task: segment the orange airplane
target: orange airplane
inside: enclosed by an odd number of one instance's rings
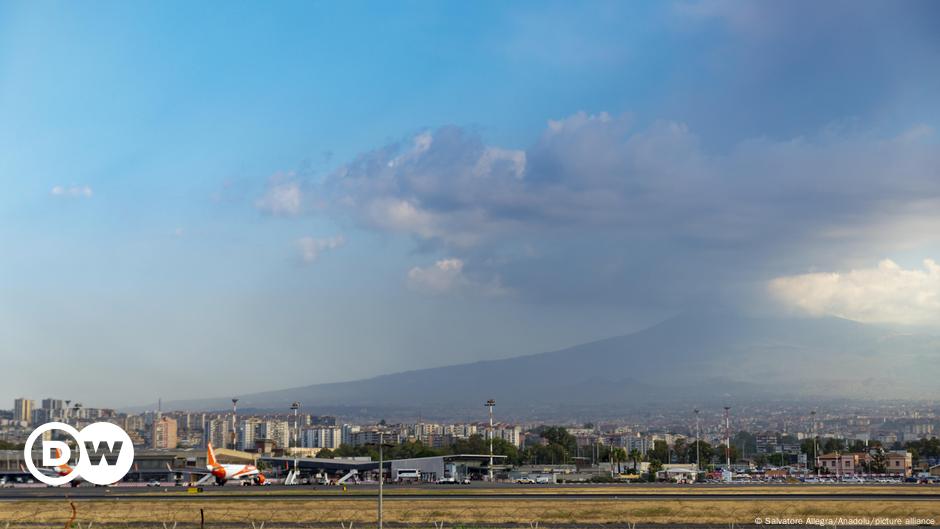
[[[36,469],[43,474],[52,477],[62,477],[70,474],[75,470],[67,464],[63,464],[51,468],[39,467]],[[70,487],[77,487],[82,481],[80,477],[78,477],[69,482]],[[54,449],[55,458],[58,459],[61,457],[61,451],[57,448]]]
[[[214,450],[210,442],[207,447],[207,469],[211,475],[215,477],[216,485],[223,486],[229,480],[237,480],[242,482],[242,484],[250,484],[263,485],[266,480],[263,474],[253,465],[231,464],[222,464],[217,461]]]

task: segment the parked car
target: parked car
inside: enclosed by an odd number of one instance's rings
[[[149,487],[160,487],[161,485],[161,483],[157,480],[151,480],[147,482],[146,486]]]

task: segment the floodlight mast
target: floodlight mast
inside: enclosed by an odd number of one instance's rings
[[[237,450],[237,412],[237,406],[238,398],[232,398],[231,400],[233,405],[232,426],[232,449]]]
[[[494,482],[494,472],[493,468],[494,464],[493,447],[494,426],[493,413],[493,409],[495,406],[495,399],[488,399],[485,404],[489,411],[489,450],[490,454],[489,461],[489,481]]]
[[[817,446],[818,436],[816,423],[815,419],[816,411],[812,409],[810,413],[812,422],[813,436],[813,457],[814,455],[813,463],[815,472],[818,477],[819,474],[818,461]]]
[[[725,406],[724,409],[725,416],[726,444],[726,463],[728,472],[731,472],[731,444],[730,421],[730,417],[729,413],[730,409],[730,406]]]
[[[291,405],[290,409],[293,411],[294,419],[294,433],[293,437],[294,451],[293,469],[296,477],[298,464],[297,451],[299,447],[300,426],[298,420],[298,413],[301,407],[300,402],[294,401]]]
[[[383,529],[384,525],[384,512],[383,503],[384,481],[384,456],[383,452],[384,446],[384,430],[379,430],[379,483],[378,506],[378,529]]]

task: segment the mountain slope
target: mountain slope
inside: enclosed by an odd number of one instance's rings
[[[655,402],[812,396],[872,398],[873,388],[884,398],[902,398],[938,396],[935,381],[940,373],[940,339],[922,335],[898,335],[887,330],[837,318],[809,319],[763,319],[721,314],[685,314],[632,334],[597,341],[557,351],[519,357],[397,373],[359,381],[316,385],[240,396],[240,408],[282,409],[296,399],[309,408],[378,407],[385,409],[477,409],[486,398],[496,398],[504,409],[532,410],[563,406],[618,406]],[[230,404],[228,398],[169,403],[170,407],[182,409],[224,409]]]

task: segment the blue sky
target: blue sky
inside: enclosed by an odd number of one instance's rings
[[[718,305],[898,324],[925,324],[939,315],[940,274],[923,260],[938,257],[936,200],[940,199],[936,128],[940,120],[939,11],[934,2],[682,2],[285,2],[122,3],[6,2],[0,6],[0,353],[9,368],[25,375],[4,383],[0,403],[19,395],[69,397],[100,405],[217,395],[348,379],[404,369],[543,351],[633,330],[688,308]],[[49,370],[43,359],[71,358],[68,370]],[[880,285],[878,303],[857,294]]]

